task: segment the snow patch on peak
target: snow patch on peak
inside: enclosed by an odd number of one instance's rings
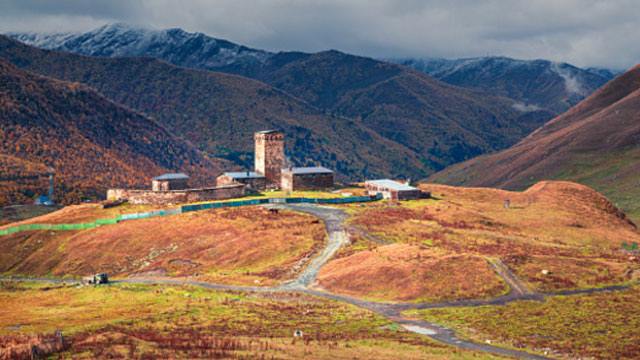
[[[50,49],[55,48],[59,43],[63,43],[77,35],[76,33],[54,33],[50,34],[30,33],[7,33],[6,35],[14,39],[24,43],[30,45],[41,48]]]
[[[214,38],[201,33],[190,33],[178,28],[160,30],[124,23],[111,23],[84,33],[50,34],[11,34],[12,37],[27,44],[47,49],[66,51],[91,56],[122,57],[141,56],[158,58],[180,66],[210,69],[237,64],[258,63],[265,63],[273,54],[266,51],[248,48],[228,41]]]

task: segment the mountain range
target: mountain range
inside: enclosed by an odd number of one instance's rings
[[[37,47],[78,53],[83,55],[116,57],[127,56],[148,56],[161,59],[179,66],[233,73],[261,80],[286,91],[294,91],[308,84],[304,79],[287,77],[289,68],[298,66],[314,55],[297,52],[271,52],[247,47],[200,33],[190,33],[180,29],[152,30],[120,23],[106,25],[84,33],[43,34],[31,33],[9,34],[20,41]],[[449,84],[467,88],[479,89],[491,94],[512,99],[516,108],[524,112],[537,112],[536,116],[547,120],[565,111],[618,74],[614,71],[597,68],[582,69],[572,65],[544,60],[523,60],[491,56],[487,57],[455,59],[385,59],[385,61],[407,66]],[[305,88],[305,92],[296,94],[316,105],[335,111],[335,102],[328,98],[326,89],[319,88],[315,90]],[[331,87],[331,83],[321,82],[317,84]]]
[[[62,52],[53,52],[30,47],[4,37],[0,37],[0,56],[29,71],[68,81],[81,82],[95,89],[113,101],[151,116],[175,134],[188,140],[213,157],[222,157],[247,166],[252,163],[253,131],[274,128],[284,129],[288,137],[288,153],[297,155],[291,160],[299,164],[313,164],[317,161],[330,164],[342,174],[367,173],[368,166],[379,172],[398,172],[403,168],[419,169],[422,165],[413,152],[401,145],[385,139],[353,120],[329,116],[300,100],[289,96],[266,84],[239,76],[182,68],[151,58],[110,58],[88,57]]]
[[[594,68],[582,69],[567,63],[561,63],[544,60],[521,60],[504,57],[481,57],[477,58],[453,59],[394,59],[390,61],[414,68],[447,83],[458,86],[483,90],[495,95],[508,97],[517,101],[517,106],[523,109],[544,111],[552,117],[567,110],[617,75],[618,73],[610,70]]]
[[[510,148],[497,153],[483,156],[450,167],[430,177],[431,181],[470,186],[495,186],[510,189],[523,189],[541,179],[559,179],[572,180],[591,186],[605,194],[636,219],[640,218],[640,64],[621,75],[563,114],[550,121]]]
[[[293,162],[303,165],[317,160],[333,167],[347,179],[359,179],[370,176],[404,176],[422,178],[453,163],[509,146],[543,123],[549,116],[517,108],[511,99],[446,84],[418,71],[403,66],[334,51],[311,54],[295,52],[270,53],[239,46],[200,34],[190,34],[180,30],[147,30],[116,24],[78,35],[12,35],[17,38],[40,46],[81,53],[92,57],[73,55],[67,52],[47,52],[4,40],[0,56],[27,70],[70,81],[82,82],[95,88],[109,98],[156,119],[213,157],[225,157],[244,167],[251,163],[251,132],[267,126],[282,127],[296,138],[289,150]],[[92,55],[126,55],[122,58],[109,59]],[[233,92],[219,84],[232,84],[236,84]],[[155,57],[181,67],[173,66],[147,57]],[[214,71],[194,71],[183,68],[188,67]],[[234,60],[230,53],[242,54]]]

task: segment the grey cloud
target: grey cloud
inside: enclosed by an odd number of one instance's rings
[[[637,45],[636,34],[640,26],[640,2],[636,0],[528,0],[452,0],[448,1],[336,0],[224,0],[208,1],[202,0],[60,1],[11,0],[0,3],[0,31],[83,31],[109,22],[120,21],[159,28],[180,27],[190,31],[198,31],[255,47],[276,50],[316,51],[334,49],[374,57],[468,57],[490,55],[501,55],[527,59],[538,58],[569,62],[581,66],[595,66],[626,68],[640,61],[640,49]]]

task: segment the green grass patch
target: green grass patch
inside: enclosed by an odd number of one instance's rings
[[[528,301],[521,301],[510,303],[504,306],[488,306],[469,308],[454,308],[434,309],[406,312],[406,315],[420,318],[455,328],[468,337],[479,341],[492,340],[515,347],[541,351],[546,348],[571,357],[590,357],[602,359],[640,358],[640,319],[637,315],[640,310],[640,288],[636,287],[627,290],[616,292],[606,292],[587,295],[548,297],[544,302]]]

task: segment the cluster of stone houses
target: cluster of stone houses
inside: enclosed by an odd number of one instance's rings
[[[334,187],[334,172],[322,166],[302,167],[294,167],[287,164],[284,148],[284,133],[275,130],[259,131],[254,134],[255,150],[254,170],[226,172],[216,178],[216,187],[190,188],[188,184],[189,177],[182,173],[165,174],[152,179],[152,185],[150,190],[109,189],[106,196],[110,200],[126,200],[131,203],[138,204],[175,204],[179,203],[225,199],[244,196],[248,192],[256,192],[280,189],[286,191],[315,190],[326,190]],[[387,179],[366,181],[365,186],[369,195],[382,194],[385,199],[402,200],[419,198],[421,194],[420,190],[406,184]]]
[[[281,131],[269,130],[254,133],[255,151],[254,156],[255,162],[254,171],[238,172],[225,172],[217,178],[217,185],[220,186],[235,183],[244,183],[249,190],[258,191],[269,189],[281,189],[286,191],[307,190],[320,190],[334,188],[334,171],[321,166],[307,167],[293,167],[287,165],[284,149],[284,135]]]

